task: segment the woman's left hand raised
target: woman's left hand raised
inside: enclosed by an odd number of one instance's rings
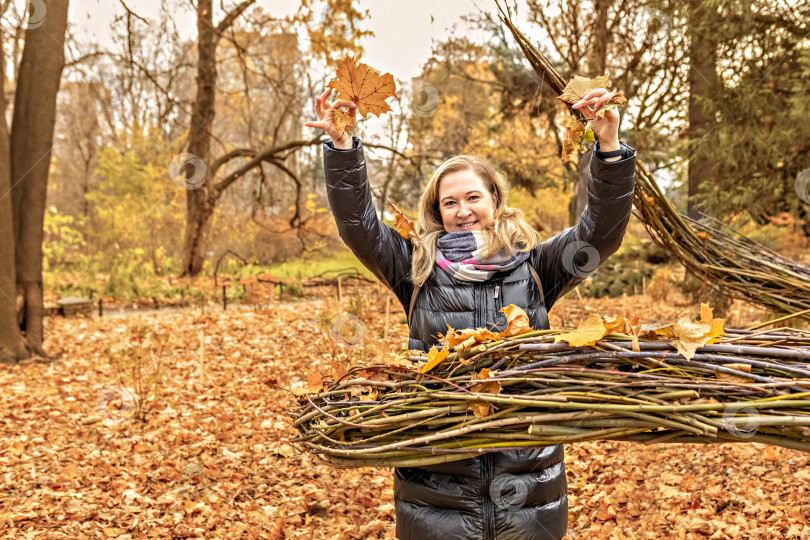
[[[597,138],[600,142],[600,148],[603,152],[619,148],[619,142],[618,131],[620,116],[617,108],[612,108],[605,111],[602,119],[595,114],[601,107],[614,97],[615,93],[609,91],[605,88],[599,88],[590,91],[579,101],[572,105],[573,109],[581,109],[585,117],[592,121],[591,128]]]

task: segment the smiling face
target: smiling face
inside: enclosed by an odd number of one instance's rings
[[[487,188],[482,179],[471,168],[450,173],[441,178],[439,188],[439,208],[445,230],[451,232],[482,230],[493,221],[495,210],[495,201],[492,194]]]

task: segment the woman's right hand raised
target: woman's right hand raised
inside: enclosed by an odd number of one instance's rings
[[[316,111],[320,120],[316,122],[306,122],[304,126],[323,129],[333,140],[335,148],[342,149],[351,149],[353,145],[350,131],[348,130],[341,132],[336,129],[334,121],[334,110],[339,107],[349,107],[349,114],[354,120],[356,117],[356,106],[353,102],[344,100],[337,100],[330,104],[326,101],[333,89],[327,89],[323,94],[316,98]]]

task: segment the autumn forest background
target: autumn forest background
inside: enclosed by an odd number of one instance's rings
[[[109,47],[80,38],[68,21],[69,0],[0,0],[0,291],[0,536],[12,538],[393,538],[391,469],[335,470],[290,444],[294,432],[283,412],[293,405],[286,388],[336,360],[361,352],[364,338],[405,346],[407,329],[403,308],[342,245],[327,205],[322,166],[322,132],[302,126],[315,117],[314,103],[347,53],[362,59],[372,20],[363,0],[302,0],[293,15],[277,16],[270,1],[163,0],[157,17],[144,17],[136,3],[120,0]],[[612,85],[627,97],[620,132],[682,214],[748,237],[793,260],[810,265],[810,98],[810,3],[805,0],[572,1],[501,1],[515,22],[564,77],[610,74]],[[461,153],[483,154],[504,170],[513,184],[508,198],[546,238],[575,223],[585,207],[588,152],[562,161],[562,123],[567,113],[554,92],[531,68],[491,2],[479,2],[445,39],[433,41],[418,78],[399,79],[391,113],[359,121],[375,201],[383,221],[394,224],[386,198],[411,215],[430,173],[446,158]],[[607,442],[568,445],[565,451],[570,493],[570,538],[810,538],[806,453],[757,445],[654,445]],[[710,302],[730,326],[744,327],[782,315],[750,302],[732,298],[717,284],[694,277],[650,237],[635,216],[619,251],[550,312],[551,327],[573,326],[590,312],[609,314],[633,308],[654,323],[695,314],[700,302]],[[178,30],[177,17],[194,18],[197,30],[190,39]]]

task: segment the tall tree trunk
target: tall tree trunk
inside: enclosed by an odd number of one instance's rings
[[[30,355],[19,329],[16,306],[16,272],[14,264],[3,263],[0,267],[0,362],[15,362]],[[5,92],[0,92],[0,259],[4,261],[13,261],[15,256],[15,241],[11,189],[10,148],[9,134],[6,119],[6,111]],[[0,89],[5,88],[5,62],[4,53],[0,49]],[[2,26],[0,28],[0,43],[3,42]]]
[[[713,91],[717,82],[717,59],[716,52],[718,44],[710,26],[716,16],[707,10],[705,0],[690,0],[688,26],[690,65],[688,79],[690,95],[688,108],[689,122],[689,137],[692,147],[688,165],[688,216],[694,219],[699,219],[699,205],[696,198],[700,191],[700,182],[711,173],[712,162],[707,151],[700,147],[700,140],[711,132],[715,123],[707,107],[713,96]]]
[[[197,13],[198,40],[197,45],[198,54],[197,67],[196,94],[191,117],[188,152],[199,158],[204,163],[208,163],[210,155],[210,135],[215,113],[215,93],[217,78],[216,53],[216,33],[213,25],[212,0],[198,0]],[[183,274],[196,275],[202,270],[205,256],[204,247],[210,220],[217,202],[213,194],[213,178],[206,178],[198,188],[187,190],[186,198],[187,206],[187,218],[184,245]]]
[[[67,24],[68,0],[46,0],[46,13],[39,28],[27,28],[15,95],[14,110],[10,140],[10,153],[17,292],[17,303],[22,307],[26,340],[36,353],[47,356],[42,349],[42,306],[42,252],[44,211],[56,112],[56,100],[64,63],[64,43]]]
[[[212,0],[198,0],[197,11],[198,49],[196,93],[191,116],[188,153],[197,157],[203,164],[211,165],[210,147],[211,131],[215,115],[215,93],[217,81],[216,49],[219,37],[255,0],[244,0],[229,12],[216,28],[213,23]],[[202,270],[205,257],[205,247],[210,221],[221,193],[215,189],[213,174],[208,176],[197,188],[198,182],[188,187],[186,196],[187,214],[183,253],[183,275],[196,275]],[[188,167],[187,173],[200,173]]]
[[[595,6],[596,18],[593,24],[592,38],[588,56],[586,59],[589,77],[594,77],[605,74],[606,66],[608,31],[608,10],[611,4],[611,0],[595,0]],[[587,180],[591,157],[591,152],[586,153],[578,153],[578,162],[577,169],[578,177],[575,189],[575,204],[573,208],[572,224],[578,221],[587,204]]]

